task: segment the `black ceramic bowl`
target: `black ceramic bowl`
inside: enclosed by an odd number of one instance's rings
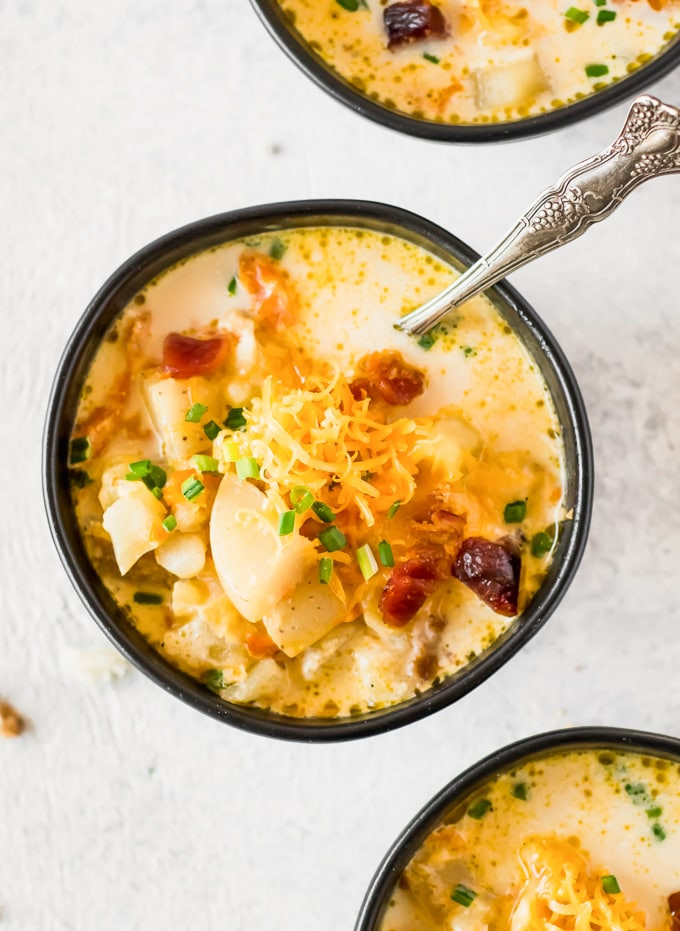
[[[569,125],[596,114],[620,102],[631,98],[680,64],[680,32],[655,57],[632,73],[583,99],[539,115],[504,123],[452,124],[417,118],[382,105],[359,90],[329,65],[308,44],[304,38],[286,16],[277,0],[250,0],[270,33],[286,53],[309,78],[336,99],[358,113],[382,125],[407,134],[437,141],[463,143],[510,141],[551,131]]]
[[[618,728],[600,726],[557,730],[517,741],[491,754],[455,778],[426,804],[399,836],[383,860],[372,880],[362,906],[354,931],[379,931],[380,923],[394,888],[403,871],[429,834],[440,824],[453,809],[496,774],[513,766],[556,751],[566,751],[597,748],[604,750],[640,752],[680,762],[680,740],[661,735]]]
[[[471,265],[479,256],[457,238],[417,215],[390,206],[351,200],[327,200],[265,205],[218,215],[190,224],[153,242],[128,259],[100,289],[77,324],[60,361],[48,407],[44,444],[44,492],[50,527],[65,568],[88,610],[109,638],[129,660],[161,687],[195,708],[231,725],[270,736],[309,741],[329,741],[367,736],[401,726],[451,704],[486,679],[532,637],[554,611],[573,578],[585,547],[591,511],[593,471],[590,434],[583,402],[573,374],[557,343],[533,310],[512,287],[501,283],[489,292],[497,308],[524,343],[538,365],[549,388],[562,427],[566,456],[566,505],[573,510],[573,519],[565,523],[549,572],[529,607],[486,652],[440,685],[399,705],[343,719],[297,719],[223,701],[200,683],[172,666],[143,639],[111,597],[86,555],[71,502],[67,462],[68,445],[81,389],[90,362],[107,329],[128,302],[148,281],[183,258],[229,240],[287,228],[326,225],[344,225],[374,229],[406,238],[461,268]]]

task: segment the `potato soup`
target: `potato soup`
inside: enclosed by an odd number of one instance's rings
[[[511,121],[543,113],[585,97],[626,76],[657,55],[674,36],[680,23],[680,0],[575,0],[574,4],[552,0],[513,2],[502,0],[407,0],[398,3],[381,0],[279,0],[284,12],[311,49],[360,92],[384,106],[429,121],[464,124]]]
[[[159,276],[133,298],[102,341],[83,388],[69,453],[77,518],[91,561],[114,598],[149,642],[168,660],[231,702],[254,704],[290,716],[348,716],[407,700],[456,672],[492,645],[531,601],[549,566],[565,514],[562,438],[551,398],[535,362],[487,297],[474,298],[449,322],[416,341],[393,327],[397,318],[447,285],[456,274],[450,265],[410,242],[368,230],[328,227],[290,230],[226,244],[194,255]]]
[[[586,750],[559,753],[532,760],[501,773],[457,806],[421,846],[399,880],[381,922],[380,931],[483,931],[562,931],[677,931],[680,923],[680,768],[677,762],[629,753]]]

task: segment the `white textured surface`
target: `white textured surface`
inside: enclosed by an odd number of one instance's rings
[[[69,648],[101,647],[103,639],[70,588],[47,533],[39,489],[40,433],[50,382],[62,346],[89,298],[108,274],[135,249],[158,235],[197,217],[252,203],[325,194],[360,196],[404,205],[448,227],[479,249],[487,248],[543,186],[569,165],[606,144],[619,128],[623,109],[547,138],[502,147],[453,148],[400,137],[354,116],[307,82],[265,34],[245,0],[0,0],[0,306],[2,310],[2,532],[0,536],[0,688],[34,723],[32,734],[0,745],[0,904],[4,926],[15,931],[124,931],[199,928],[270,931],[349,931],[370,875],[390,842],[419,806],[452,775],[499,744],[554,726],[599,722],[680,732],[678,566],[680,555],[680,296],[678,292],[680,179],[671,177],[643,187],[608,223],[513,278],[557,334],[575,367],[590,410],[597,458],[597,497],[591,541],[582,569],[560,610],[524,652],[460,704],[410,728],[360,743],[321,747],[289,745],[238,733],[191,711],[134,672],[118,683],[89,686],[72,672]],[[656,89],[671,101],[680,102],[680,74]]]

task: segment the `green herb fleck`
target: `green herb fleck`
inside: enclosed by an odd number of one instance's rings
[[[376,575],[378,571],[378,565],[371,548],[369,544],[364,544],[356,550],[356,555],[360,570],[365,581],[369,581],[372,577]]]
[[[472,904],[478,893],[461,883],[459,883],[451,893],[451,899],[462,906],[467,908]]]
[[[305,512],[312,506],[314,499],[309,489],[305,486],[295,486],[290,493],[290,500],[291,504],[299,515]]]
[[[91,446],[88,436],[71,439],[70,450],[69,464],[74,465],[81,463],[89,459],[91,454]]]
[[[259,465],[255,459],[251,457],[242,457],[236,461],[236,471],[238,476],[242,481],[248,479],[258,479],[260,475],[260,470]]]
[[[192,405],[185,415],[185,421],[192,423],[199,423],[203,416],[207,410],[207,406],[197,402]]]
[[[434,330],[430,330],[425,333],[418,339],[417,343],[420,347],[426,351],[428,351],[433,347],[436,342],[437,337]]]
[[[236,276],[232,276],[229,282],[228,287],[228,293],[233,296],[236,292],[237,288],[237,280]]]
[[[492,802],[487,798],[479,798],[468,808],[467,813],[471,818],[478,820],[482,818],[488,811],[492,810]]]
[[[660,823],[657,822],[652,825],[652,832],[656,838],[660,841],[666,840],[666,832]]]
[[[195,455],[193,458],[193,462],[197,470],[203,472],[217,472],[219,464],[217,459],[208,455]]]
[[[609,69],[607,65],[601,64],[592,64],[585,66],[585,70],[586,76],[593,78],[603,76],[609,74]]]
[[[590,15],[588,11],[582,10],[572,6],[565,12],[565,18],[579,24],[583,24],[589,19]]]
[[[167,532],[171,532],[176,528],[177,524],[177,519],[173,514],[169,514],[162,522],[162,526]]]
[[[191,501],[195,500],[203,492],[205,487],[201,481],[194,476],[189,476],[181,483],[181,491],[186,500]]]
[[[401,501],[397,500],[390,507],[387,513],[387,518],[390,519],[394,518],[401,505]]]
[[[527,507],[526,500],[518,500],[509,503],[505,506],[504,513],[504,519],[506,523],[520,523],[525,519]]]
[[[531,554],[536,557],[541,557],[548,553],[552,549],[553,541],[547,532],[540,532],[535,534],[531,542]]]
[[[319,581],[324,584],[328,584],[332,575],[333,569],[333,560],[328,557],[322,557],[319,562]]]
[[[212,669],[205,672],[202,678],[207,687],[216,692],[218,692],[226,687],[227,683],[225,683],[223,671],[218,669]]]
[[[316,500],[312,505],[312,509],[316,516],[322,521],[326,523],[332,523],[335,516],[330,507],[326,504]]]
[[[234,407],[229,410],[226,420],[224,422],[224,426],[232,431],[241,430],[246,426],[246,420],[243,414],[243,407]]]
[[[279,536],[285,536],[290,534],[294,531],[295,521],[296,510],[288,510],[279,514],[278,532]]]
[[[339,528],[333,526],[319,533],[318,537],[321,542],[330,553],[341,549],[346,545],[347,541],[345,536]]]
[[[607,875],[602,877],[602,886],[603,890],[606,894],[615,895],[621,892],[617,879],[614,875]]]
[[[159,594],[150,592],[138,591],[133,594],[133,601],[138,604],[145,605],[159,605],[163,603],[163,596]]]
[[[387,541],[383,540],[379,542],[378,547],[379,557],[382,565],[389,568],[395,566],[394,558],[391,546]]]
[[[92,483],[94,481],[84,469],[72,469],[69,474],[70,480],[72,484],[75,488],[81,489]]]
[[[596,21],[598,26],[601,26],[608,22],[614,21],[617,17],[617,13],[612,10],[600,9],[598,13]]]
[[[511,791],[512,796],[519,800],[526,801],[528,797],[528,785],[524,782],[518,782],[513,785]]]
[[[212,441],[216,438],[220,431],[220,426],[213,420],[211,420],[203,426],[204,433],[209,440]]]
[[[282,242],[279,238],[275,238],[272,242],[269,251],[270,257],[277,261],[281,259],[285,253],[287,248],[286,244]]]
[[[663,813],[663,808],[659,806],[655,806],[646,810],[647,816],[651,819],[655,819],[660,817]]]
[[[430,62],[434,64],[440,64],[440,59],[436,56],[429,53],[423,53],[423,58]]]

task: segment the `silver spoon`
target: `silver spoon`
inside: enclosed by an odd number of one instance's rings
[[[635,187],[651,178],[680,171],[680,110],[649,95],[642,95],[634,100],[620,134],[607,149],[573,167],[552,187],[545,191],[496,246],[467,270],[450,286],[420,307],[401,318],[395,327],[414,335],[420,335],[430,330],[456,307],[483,291],[518,268],[580,236],[593,224],[607,218]]]

